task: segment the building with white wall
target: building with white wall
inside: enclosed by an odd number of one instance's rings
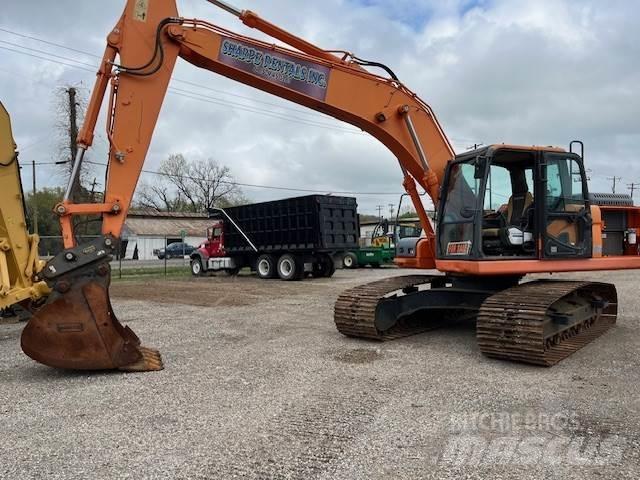
[[[158,250],[171,243],[183,241],[188,244],[196,247],[206,240],[206,231],[211,223],[206,214],[175,212],[159,212],[151,210],[131,210],[128,215],[123,230],[122,237],[126,253],[123,259],[136,259],[143,260],[158,259],[153,250]]]

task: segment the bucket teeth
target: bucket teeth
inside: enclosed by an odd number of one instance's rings
[[[163,370],[164,366],[160,352],[156,349],[139,346],[138,351],[142,354],[142,358],[135,363],[119,367],[118,370],[129,372],[135,372],[158,371]]]

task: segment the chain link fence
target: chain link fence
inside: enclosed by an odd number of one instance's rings
[[[111,263],[112,273],[112,278],[117,279],[132,277],[152,276],[167,277],[186,276],[190,275],[190,255],[199,245],[195,245],[187,239],[165,236],[144,236],[146,237],[128,238],[122,239],[119,246],[113,254],[113,259]],[[39,251],[40,257],[44,260],[48,260],[64,250],[62,236],[44,236],[40,238]],[[99,236],[81,235],[77,237],[78,244],[89,242]]]

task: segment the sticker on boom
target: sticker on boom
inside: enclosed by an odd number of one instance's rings
[[[135,20],[142,22],[146,22],[148,13],[148,6],[149,8],[148,0],[137,0],[134,7],[134,14],[133,16]]]
[[[464,241],[460,242],[449,242],[447,245],[447,255],[453,255],[466,256],[470,254],[471,250],[472,242],[470,241]]]
[[[218,57],[220,62],[256,76],[275,84],[283,86],[319,100],[324,101],[327,91],[330,71],[328,67],[310,62],[284,53],[258,47],[246,45],[238,41],[223,37]]]

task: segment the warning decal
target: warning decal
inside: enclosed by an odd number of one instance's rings
[[[134,19],[142,22],[146,22],[148,13],[148,6],[149,0],[136,0],[134,8]]]

